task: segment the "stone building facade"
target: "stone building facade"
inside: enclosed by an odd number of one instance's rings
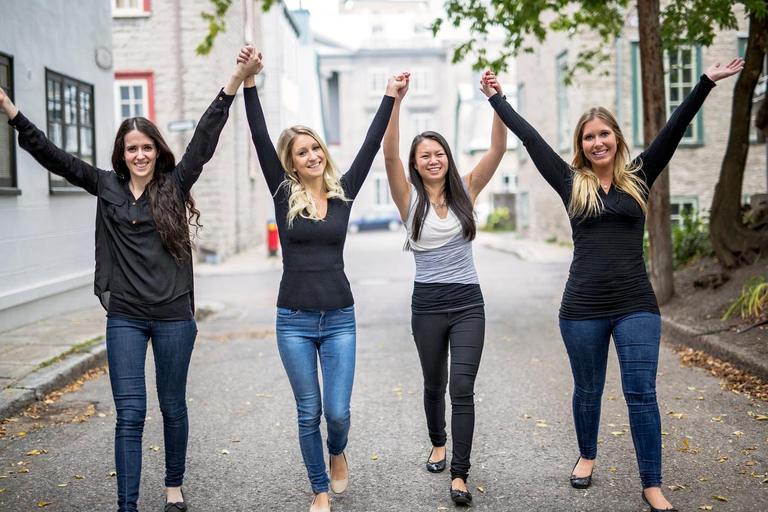
[[[593,106],[603,106],[614,112],[635,156],[642,151],[642,100],[637,19],[636,14],[628,17],[621,38],[615,42],[612,60],[598,67],[590,74],[577,74],[572,86],[562,86],[562,65],[572,65],[581,46],[592,47],[601,44],[596,37],[582,36],[569,39],[563,34],[549,33],[545,44],[535,45],[533,53],[523,54],[518,59],[518,93],[519,111],[568,163],[572,160],[573,130],[577,120],[584,111]],[[678,222],[683,209],[689,207],[706,217],[710,208],[728,138],[732,97],[735,78],[719,82],[711,93],[669,165],[673,223]],[[665,57],[665,76],[667,108],[670,113],[697,82],[700,75],[715,61],[726,63],[743,53],[748,32],[748,21],[740,7],[735,7],[739,25],[738,30],[720,31],[711,47],[694,46]],[[519,206],[518,215],[529,221],[522,231],[525,236],[542,239],[554,237],[560,240],[570,240],[570,229],[567,216],[558,196],[540,176],[522,147],[518,156],[520,163],[518,185],[526,200]],[[755,129],[744,177],[743,195],[747,201],[750,195],[766,191],[766,150]],[[754,113],[761,97],[756,96]]]

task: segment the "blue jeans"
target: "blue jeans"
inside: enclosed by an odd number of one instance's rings
[[[350,423],[350,403],[355,369],[356,327],[354,306],[330,311],[277,309],[276,329],[278,349],[292,388],[297,406],[299,439],[301,452],[314,494],[328,492],[329,480],[326,470],[320,427],[321,416],[324,410],[327,426],[327,447],[331,456],[339,456],[346,448]],[[318,355],[323,377],[323,391],[321,396],[317,367]]]
[[[165,483],[166,487],[177,487],[183,484],[188,434],[188,420],[185,394],[188,370],[197,332],[197,327],[194,319],[175,321],[139,320],[109,317],[107,323],[107,351],[111,386],[117,412],[115,451],[119,512],[137,511],[141,469],[142,437],[147,407],[146,403],[145,364],[148,341],[152,338],[152,348],[156,369],[156,383],[159,403],[163,419],[166,474]]]
[[[619,361],[623,391],[629,412],[630,427],[643,488],[661,486],[661,425],[656,396],[656,378],[661,332],[661,320],[659,315],[646,312],[639,312],[616,317],[608,317],[579,321],[560,319],[560,329],[568,354],[574,379],[574,390],[572,402],[574,420],[581,458],[592,460],[596,458],[598,433],[601,408],[601,399],[605,382],[608,348],[612,334]]]

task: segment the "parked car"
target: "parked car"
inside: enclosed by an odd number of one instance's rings
[[[397,211],[371,211],[356,219],[349,222],[348,229],[348,233],[355,233],[366,230],[382,230],[386,229],[390,231],[398,231],[403,224]]]

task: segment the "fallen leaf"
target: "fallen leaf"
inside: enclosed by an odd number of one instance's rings
[[[47,506],[53,504],[53,502],[39,502],[38,505],[39,508],[42,508]]]
[[[721,463],[726,461],[727,459],[728,461],[728,457],[720,457],[716,460]]]
[[[703,477],[704,478],[699,478],[699,481],[704,482],[710,481],[709,480],[709,478]]]
[[[744,436],[743,432],[739,431],[734,431],[733,434],[735,436],[738,438],[740,438]]]
[[[677,485],[671,485],[667,487],[672,491],[681,490],[682,490],[686,488],[687,487],[679,484],[675,484]]]
[[[623,431],[614,431],[610,433],[615,436],[625,435],[625,432]]]
[[[690,391],[693,391],[697,388],[693,387],[688,387],[686,388]]]
[[[378,458],[376,454],[375,454],[373,455],[372,456],[372,460],[377,460],[377,458]]]
[[[148,449],[151,451],[155,451],[156,452],[160,450],[160,447],[157,445],[150,445]]]
[[[708,505],[703,505],[698,507],[699,510],[705,510],[709,511],[713,510],[713,507]]]
[[[753,466],[757,463],[754,461],[749,461],[744,464],[747,466]]]
[[[757,415],[756,414],[755,419],[759,421],[764,421],[768,420],[768,416],[764,415]]]
[[[27,453],[28,456],[34,456],[38,455],[42,453],[49,453],[45,450],[40,449],[36,449]]]
[[[480,491],[482,493],[484,493],[484,488],[479,486],[478,485],[477,490]]]
[[[714,417],[709,421],[716,422],[721,422],[722,420],[722,416],[716,416],[718,417]]]
[[[604,442],[604,440],[602,439],[598,439],[597,442],[599,444],[603,444]]]
[[[6,491],[6,488],[0,488],[0,493],[2,493]]]
[[[608,470],[611,472],[615,472],[618,470],[614,467],[612,467]]]
[[[228,455],[230,452],[228,450],[224,449],[219,452],[224,455]]]
[[[17,473],[29,473],[29,469],[24,468],[17,470]]]
[[[447,507],[441,506],[440,506],[436,509],[439,510],[448,510]]]
[[[26,435],[28,433],[25,431],[20,431],[17,435],[21,437]]]
[[[110,471],[108,474],[109,477],[116,477],[116,471]]]
[[[712,495],[711,497],[719,501],[728,502],[728,499],[722,496],[716,495]]]
[[[529,414],[525,414],[523,415],[524,419],[531,419],[532,417],[533,416]]]
[[[69,485],[66,483],[61,483],[63,484],[58,484],[58,487],[66,487]]]
[[[85,478],[85,477],[80,475],[74,474],[74,478],[80,480]]]
[[[98,413],[98,417],[102,418],[106,417],[106,414],[104,413]]]

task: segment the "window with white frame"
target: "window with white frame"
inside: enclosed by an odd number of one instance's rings
[[[698,214],[698,197],[692,196],[679,196],[670,198],[670,219],[672,227],[681,227],[684,215],[687,213],[695,218]]]
[[[138,17],[149,16],[149,0],[112,0],[112,13],[113,17]]]
[[[765,96],[766,90],[768,83],[768,75],[765,62],[764,62],[760,77],[753,93],[751,115],[749,131],[750,135],[750,143],[765,143],[765,138],[761,130],[756,127],[757,114]],[[738,36],[738,53],[741,58],[745,58],[748,40],[748,36]]]
[[[93,85],[85,83],[75,79],[46,69],[47,125],[47,136],[55,145],[74,156],[92,165],[95,164],[95,141],[94,118]],[[65,180],[50,173],[50,190],[53,192],[60,188],[74,188]]]
[[[568,70],[568,53],[567,50],[557,56],[556,61],[556,97],[557,119],[557,147],[559,151],[566,151],[570,148],[571,138],[571,130],[569,117],[568,90],[564,80],[566,74]]]
[[[16,177],[15,154],[15,143],[14,130],[11,126],[7,124],[8,118],[4,111],[0,110],[0,188],[5,189],[13,189],[17,187]],[[13,62],[11,57],[0,53],[0,86],[8,97],[13,101]],[[13,191],[7,190],[6,192],[10,193]]]
[[[149,118],[149,88],[147,79],[115,79],[115,103],[116,107],[115,118],[118,125],[125,119],[133,117],[142,117]]]
[[[670,117],[674,111],[684,100],[697,84],[701,73],[701,51],[699,45],[693,46],[681,46],[674,52],[664,52],[666,119]],[[633,45],[633,141],[635,146],[644,147],[642,85],[639,45],[636,41]],[[704,143],[703,132],[703,114],[699,112],[688,127],[680,145],[700,145]]]
[[[409,90],[411,94],[421,95],[430,94],[432,89],[431,76],[431,70],[428,68],[416,68],[411,71],[409,83]]]
[[[368,80],[369,94],[374,95],[383,95],[385,91],[387,83],[387,71],[383,69],[372,69],[368,71]]]
[[[413,137],[426,131],[434,129],[434,115],[430,112],[417,112],[410,112],[410,122],[411,132],[409,135]]]
[[[376,176],[374,179],[375,194],[374,201],[376,205],[381,205],[381,206],[393,204],[388,181],[386,175],[381,176]]]

